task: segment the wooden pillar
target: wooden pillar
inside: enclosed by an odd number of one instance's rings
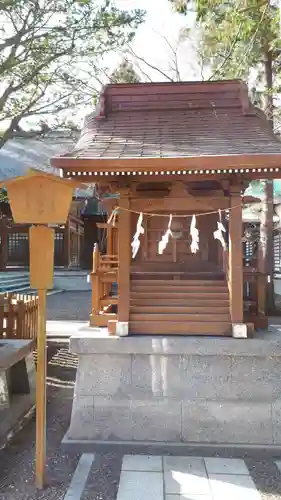
[[[128,210],[130,207],[130,191],[126,190],[122,190],[120,193],[120,198],[119,205],[120,209],[118,213],[118,258],[119,262],[118,277],[118,322],[116,332],[119,336],[124,336],[128,335],[129,319],[130,284],[131,251],[131,214]]]
[[[0,256],[0,268],[1,270],[5,270],[7,265],[8,257],[8,225],[6,217],[2,217],[0,220],[1,241]]]
[[[230,302],[230,313],[232,325],[234,330],[235,325],[243,325],[243,257],[242,234],[242,208],[240,186],[233,186],[231,191],[230,198],[229,232],[229,280]]]
[[[274,265],[273,250],[274,252],[273,243],[273,217],[274,213],[273,194],[273,180],[269,180],[264,182],[265,198],[262,204],[261,218],[260,223],[260,236],[258,258],[258,273],[260,273],[258,279],[258,294],[259,298],[258,300],[259,304],[258,309],[263,309],[263,313],[269,315],[274,315],[275,311],[274,282]]]
[[[268,278],[271,274],[267,258],[268,252],[267,229],[272,232],[272,227],[268,228],[267,223],[272,224],[272,219],[269,223],[268,218],[268,214],[266,210],[261,212],[260,237],[258,248],[257,259],[257,280],[256,291],[257,305],[258,327],[263,328],[267,328],[268,324],[267,313],[267,298]],[[271,251],[273,255],[273,244],[272,246]]]
[[[64,267],[67,267],[67,269],[70,265],[70,225],[69,216],[65,225],[64,234],[64,238],[63,242],[64,248]]]
[[[94,316],[99,314],[101,309],[100,302],[100,281],[98,273],[100,260],[100,255],[98,245],[99,244],[95,243],[93,253],[93,269],[91,274],[92,290],[92,309],[91,316]]]
[[[113,255],[113,229],[111,225],[108,225],[107,230],[107,252],[105,252],[109,255]]]

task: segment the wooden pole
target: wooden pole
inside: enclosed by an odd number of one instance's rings
[[[36,487],[43,490],[45,483],[46,446],[46,367],[47,363],[46,350],[46,289],[42,289],[38,291],[38,300],[39,304],[38,319],[37,350],[37,361],[36,384]]]
[[[47,363],[46,356],[46,291],[53,286],[54,239],[54,229],[41,225],[43,226],[32,226],[30,229],[30,281],[32,288],[38,289],[38,320],[37,343],[37,360],[36,383],[36,469],[35,473],[36,477],[36,485],[38,489],[42,489],[45,484],[46,444],[46,367]]]

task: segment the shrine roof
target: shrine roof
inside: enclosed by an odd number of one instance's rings
[[[281,142],[273,133],[264,114],[252,104],[248,96],[247,86],[240,80],[213,82],[148,83],[140,84],[123,84],[107,85],[103,91],[95,111],[87,117],[79,141],[71,152],[63,156],[52,159],[52,166],[66,168],[74,161],[80,160],[79,164],[83,166],[84,160],[105,160],[128,160],[185,158],[228,157],[240,155],[281,155]]]

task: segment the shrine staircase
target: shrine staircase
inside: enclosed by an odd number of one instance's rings
[[[142,278],[132,276],[130,302],[130,333],[139,334],[155,334],[164,335],[168,334],[181,335],[203,335],[226,336],[231,335],[231,326],[229,310],[229,295],[227,283],[222,277],[215,278],[203,275],[199,278],[185,276],[169,279],[165,277],[156,279]]]

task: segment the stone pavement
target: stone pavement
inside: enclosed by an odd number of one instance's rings
[[[89,321],[89,317],[91,310],[91,291],[70,291],[52,295],[47,297],[47,320],[64,321],[78,321],[82,322]]]
[[[191,457],[126,455],[123,459],[122,469],[119,486],[117,500],[144,500],[149,497],[158,500],[178,500],[182,499],[197,500],[260,500],[261,496],[243,459],[218,458],[214,457],[204,458]]]

